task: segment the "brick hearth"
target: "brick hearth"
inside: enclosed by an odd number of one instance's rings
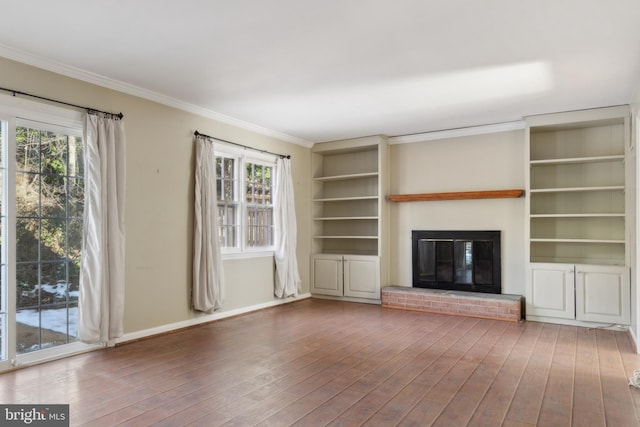
[[[504,294],[491,294],[419,288],[393,286],[382,289],[381,303],[383,307],[399,309],[412,310],[475,317],[487,318],[517,322],[523,318],[523,296]]]

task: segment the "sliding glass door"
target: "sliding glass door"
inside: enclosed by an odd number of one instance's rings
[[[81,128],[57,125],[8,117],[0,122],[1,163],[0,167],[1,191],[1,221],[0,322],[0,369],[69,352],[77,340],[77,326],[79,295],[79,277],[82,243],[84,191],[84,153]]]

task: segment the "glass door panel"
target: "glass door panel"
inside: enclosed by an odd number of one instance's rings
[[[70,343],[76,341],[77,329],[78,281],[81,244],[83,185],[83,176],[78,174],[84,171],[81,141],[79,137],[28,127],[16,127],[16,136],[16,311],[15,315],[16,329],[16,353],[21,354]]]

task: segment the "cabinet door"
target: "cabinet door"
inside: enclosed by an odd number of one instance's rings
[[[379,264],[379,258],[368,256],[344,256],[344,296],[374,299],[380,299]]]
[[[313,255],[311,269],[312,274],[311,293],[326,295],[339,296],[343,296],[343,277],[342,256],[338,255]]]
[[[629,271],[628,267],[612,266],[576,265],[576,316],[577,320],[623,324],[630,324],[630,284]]]
[[[575,319],[575,307],[574,284],[575,269],[573,264],[539,263],[532,263],[529,267],[529,276],[526,300],[526,315],[544,316],[560,318]]]

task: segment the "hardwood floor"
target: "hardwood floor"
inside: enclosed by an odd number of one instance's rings
[[[388,309],[373,305],[309,299],[205,325],[187,330],[53,362],[0,375],[0,403],[70,403],[71,425],[104,426],[253,426],[395,426],[571,426],[640,426],[640,390],[628,386],[628,379],[640,365],[627,333],[530,322],[517,323]]]

